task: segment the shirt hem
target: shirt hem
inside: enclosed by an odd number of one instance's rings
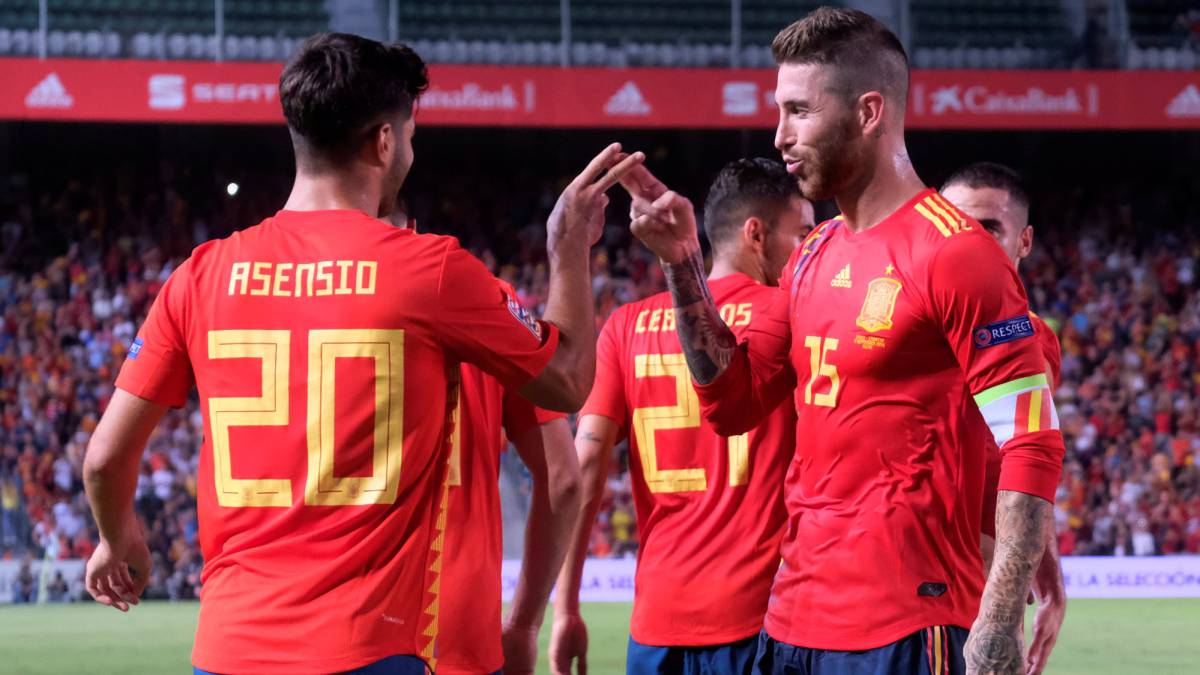
[[[741,641],[759,634],[763,627],[762,623],[758,623],[743,630],[723,632],[712,634],[698,634],[694,631],[686,633],[674,634],[667,634],[655,633],[651,639],[644,639],[631,629],[630,636],[640,644],[653,647],[705,647],[725,645]]]
[[[862,636],[862,641],[844,641],[832,638],[826,640],[818,636],[798,637],[787,631],[781,631],[778,626],[773,626],[770,621],[766,621],[765,630],[770,637],[778,642],[797,647],[829,651],[860,651],[876,649],[887,646],[926,628],[933,626],[955,626],[969,630],[970,621],[963,627],[962,622],[952,619],[941,621],[934,619],[900,624],[895,629],[875,632]]]
[[[191,663],[195,667],[215,674],[251,672],[269,674],[290,674],[343,672],[362,667],[391,656],[410,656],[423,662],[428,670],[432,670],[428,662],[418,654],[389,649],[376,652],[369,652],[330,659],[302,661],[243,662],[225,662],[210,660],[204,655],[193,654]]]

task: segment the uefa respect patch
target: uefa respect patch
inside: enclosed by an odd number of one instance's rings
[[[527,311],[515,297],[506,293],[507,307],[511,314],[528,329],[539,341],[542,337],[540,324]]]
[[[136,359],[140,353],[141,350],[144,343],[142,338],[139,337],[134,339],[129,349],[127,356],[130,359]]]
[[[975,329],[973,333],[974,347],[981,349],[1003,344],[1030,337],[1034,337],[1035,333],[1031,319],[1027,314],[986,325]]]

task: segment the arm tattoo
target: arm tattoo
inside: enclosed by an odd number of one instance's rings
[[[1018,632],[1027,594],[1036,569],[1043,555],[1050,504],[1042,498],[1013,491],[999,491],[996,513],[996,545],[994,561],[980,607],[980,614],[966,648],[965,659],[971,672],[1017,673],[1022,672],[1022,656]]]
[[[697,252],[677,264],[663,264],[664,270],[675,308],[677,330],[691,374],[697,383],[706,384],[715,379],[729,364],[736,345],[736,337],[720,317],[719,312],[706,283],[701,252]]]

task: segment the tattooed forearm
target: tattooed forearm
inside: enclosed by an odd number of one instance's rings
[[[675,308],[677,330],[689,368],[696,382],[706,384],[712,381],[728,366],[736,345],[736,337],[720,317],[718,309],[712,298],[706,282],[701,254],[698,251],[679,263],[663,265],[664,270]]]
[[[1051,505],[1044,499],[1019,492],[1000,491],[997,502],[996,521],[996,545],[993,563],[980,606],[980,612],[964,651],[969,673],[1022,673],[1022,658],[1019,629],[1027,594],[1046,542],[1045,534]]]

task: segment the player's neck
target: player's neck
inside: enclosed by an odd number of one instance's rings
[[[905,149],[902,145],[897,150],[882,155],[872,169],[864,174],[859,181],[835,197],[840,212],[849,231],[857,233],[871,228],[883,221],[901,206],[926,187],[914,170]]]
[[[372,187],[370,182],[354,176],[333,174],[312,175],[297,173],[292,190],[284,206],[284,210],[301,211],[344,210],[355,210],[360,211],[372,217],[377,217],[380,201],[378,190]]]
[[[708,275],[707,280],[712,281],[738,273],[743,274],[753,279],[758,283],[763,284],[768,283],[760,267],[751,260],[743,260],[735,257],[721,256],[713,259],[712,267]]]

